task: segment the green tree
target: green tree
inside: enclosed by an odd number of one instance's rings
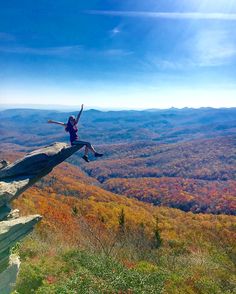
[[[154,248],[158,249],[159,248],[161,247],[163,241],[161,237],[159,226],[159,222],[158,217],[155,217],[155,221],[154,234]]]
[[[72,213],[74,216],[78,215],[78,208],[75,206],[74,205],[72,209]]]
[[[118,216],[118,222],[120,231],[123,233],[125,232],[125,213],[123,208],[122,208]]]

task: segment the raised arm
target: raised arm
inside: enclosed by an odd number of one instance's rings
[[[81,109],[76,119],[76,123],[78,123],[79,120],[83,110],[83,106],[84,106],[82,103],[81,108]]]
[[[48,120],[48,124],[49,123],[60,125],[66,127],[66,124],[61,122],[50,120]]]

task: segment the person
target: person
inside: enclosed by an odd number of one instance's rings
[[[48,120],[48,123],[51,123],[63,126],[64,127],[66,132],[69,132],[70,136],[70,138],[71,146],[78,145],[86,146],[85,147],[85,152],[82,158],[87,162],[89,162],[88,153],[90,150],[94,155],[96,157],[100,157],[104,155],[102,153],[98,153],[91,144],[90,142],[83,141],[79,140],[78,133],[78,123],[80,118],[83,111],[83,103],[81,106],[81,109],[79,113],[76,117],[72,115],[69,118],[67,123],[60,122],[51,120]]]

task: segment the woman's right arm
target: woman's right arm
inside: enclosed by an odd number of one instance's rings
[[[48,120],[48,123],[51,123],[59,125],[66,127],[66,124],[61,122],[50,120]]]

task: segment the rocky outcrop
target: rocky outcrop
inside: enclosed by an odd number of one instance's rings
[[[8,161],[4,160],[0,160],[0,169],[4,168],[10,163]]]
[[[63,161],[74,153],[82,147],[82,145],[78,145],[71,147],[64,143],[55,143],[51,145],[34,151],[28,154],[23,158],[13,163],[8,165],[4,168],[0,170],[0,207],[7,204],[31,186],[41,178],[51,172],[54,167]]]
[[[0,222],[0,270],[5,269],[8,264],[8,261],[11,247],[18,241],[28,234],[32,231],[34,225],[41,219],[41,215],[30,215],[32,216],[21,217],[14,219]]]
[[[7,268],[4,272],[0,273],[0,293],[2,294],[6,294],[11,293],[12,288],[14,287],[14,283],[16,280],[17,276],[20,266],[20,260],[18,256],[13,254],[10,256],[9,263],[9,264]]]
[[[13,246],[33,230],[34,225],[40,221],[41,217],[40,215],[34,215],[23,217],[19,217],[19,212],[17,209],[11,210],[10,202],[31,186],[41,178],[51,172],[53,168],[62,162],[82,147],[82,145],[79,145],[71,147],[64,143],[56,143],[36,150],[28,154],[23,158],[11,164],[4,160],[0,160],[0,293],[10,293],[11,289],[15,282],[20,263],[18,258],[10,255],[10,251]]]

